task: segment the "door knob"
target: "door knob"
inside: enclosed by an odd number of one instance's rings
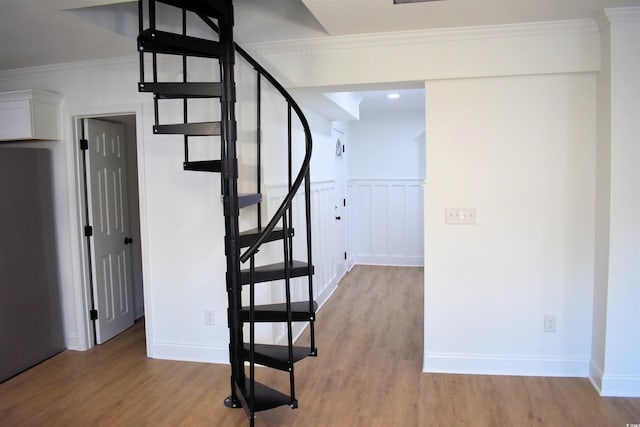
[[[133,240],[133,239],[129,237],[125,237],[124,242],[125,245],[130,244],[132,244]]]

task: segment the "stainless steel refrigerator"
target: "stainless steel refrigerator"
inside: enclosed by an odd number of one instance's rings
[[[51,159],[51,150],[44,148],[21,148],[0,143],[0,382],[21,372],[63,350],[64,346],[53,208],[53,185]]]

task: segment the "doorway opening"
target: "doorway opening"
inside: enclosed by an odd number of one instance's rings
[[[426,116],[424,83],[415,83],[413,87],[388,84],[349,92],[352,99],[358,99],[358,117],[347,122],[345,126],[348,137],[348,148],[342,155],[346,164],[348,239],[348,265],[424,266],[424,205],[423,186],[426,175]],[[337,162],[336,175],[345,174],[339,167],[341,163]]]
[[[103,343],[127,329],[144,316],[144,310],[138,176],[136,114],[132,113],[79,116],[74,117],[75,142],[80,194],[79,206],[83,230],[81,242],[83,288],[87,313],[89,347]]]

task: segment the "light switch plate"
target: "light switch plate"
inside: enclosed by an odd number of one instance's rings
[[[446,208],[445,213],[445,220],[446,224],[458,224],[456,225],[465,224],[476,224],[476,208],[470,207],[472,208],[466,207],[468,208]]]

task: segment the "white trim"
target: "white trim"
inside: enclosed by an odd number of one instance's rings
[[[590,364],[589,379],[592,384],[600,396],[607,397],[625,397],[640,398],[640,376],[634,375],[608,375],[604,373],[602,369],[593,359]]]
[[[423,363],[423,372],[438,373],[494,375],[539,376],[566,377],[586,377],[588,373],[589,360],[584,358],[570,358],[566,357],[558,358],[543,356],[516,356],[448,353],[425,353]]]
[[[188,344],[169,342],[157,342],[149,345],[149,353],[153,354],[153,358],[159,359],[181,361],[206,363],[229,364],[229,349],[226,347],[216,347],[212,346]]]
[[[376,178],[353,178],[348,180],[348,184],[355,184],[363,182],[367,184],[385,184],[390,182],[394,184],[413,185],[417,185],[421,186],[425,183],[425,179],[405,178],[382,178],[384,179]]]
[[[16,69],[0,71],[0,81],[13,81],[37,79],[48,78],[56,74],[67,75],[74,72],[101,72],[107,70],[121,70],[123,66],[128,67],[135,66],[137,69],[139,60],[137,55],[133,56],[129,55],[124,57],[115,57],[74,62],[28,67]]]
[[[27,100],[28,101],[37,101],[42,103],[51,104],[58,106],[62,101],[63,95],[55,92],[40,90],[20,90],[18,91],[12,91],[0,93],[0,102],[21,101]]]
[[[342,36],[330,36],[299,40],[257,43],[245,46],[255,57],[269,66],[276,75],[291,88],[335,88],[375,84],[404,83],[415,85],[419,82],[446,79],[531,75],[542,75],[557,73],[596,72],[600,70],[600,33],[594,19],[572,20],[476,27],[452,28]],[[375,67],[367,65],[383,57],[387,61]],[[478,52],[483,52],[485,61],[478,61]],[[339,62],[341,67],[334,67]]]
[[[411,188],[419,188],[423,195],[424,190],[423,179],[368,179],[359,178],[348,180],[347,186],[350,201],[351,213],[367,230],[355,226],[350,230],[352,242],[350,260],[350,264],[401,266],[424,266],[424,257],[423,248],[419,251],[413,250],[407,243],[412,233],[409,226],[412,218],[419,222],[424,221],[423,215],[409,206],[408,201],[407,190]],[[387,201],[385,206],[374,207],[373,199],[369,200],[370,206],[359,205],[356,191],[363,189],[370,194],[374,188],[384,188],[387,194],[394,188],[403,188],[404,205],[401,210],[402,235],[400,237],[403,247],[399,250],[392,250],[389,241],[389,236],[394,235],[391,230],[394,218],[390,212],[391,206]],[[387,209],[388,213],[382,223],[376,221],[374,215],[377,209]],[[373,243],[376,234],[387,242],[374,251]],[[360,239],[371,239],[368,244],[359,244]],[[420,212],[423,208],[423,201],[418,204]]]
[[[279,191],[283,193],[279,195],[286,195],[288,188],[288,183],[268,183],[264,185],[265,192],[270,192]],[[310,185],[312,186],[312,192],[315,187],[319,187],[330,186],[334,184],[336,180],[321,180],[317,181],[311,181]],[[296,194],[300,194],[304,192],[304,187],[305,186],[301,185]]]
[[[70,166],[66,171],[68,203],[67,209],[70,251],[70,266],[72,282],[70,286],[72,293],[74,313],[75,335],[66,338],[68,348],[79,351],[85,351],[92,347],[92,339],[89,324],[87,297],[84,276],[84,268],[86,264],[84,258],[85,251],[82,246],[82,231],[83,224],[80,201],[81,193],[81,187],[79,179],[79,163],[74,141],[77,137],[76,132],[76,119],[70,112],[66,111],[61,114],[62,124],[61,129],[63,134],[60,140],[64,142],[66,164]],[[70,346],[73,341],[74,347]]]
[[[599,32],[598,28],[593,19],[577,19],[571,20],[467,27],[447,28],[352,35],[319,37],[296,40],[251,43],[244,45],[247,50],[261,56],[272,56],[298,54],[306,54],[386,46],[395,46],[467,40],[492,39],[500,39],[518,37],[533,37],[546,36],[554,34],[583,34]]]
[[[86,350],[80,345],[80,341],[78,336],[76,335],[78,334],[69,334],[65,335],[65,344],[66,348],[70,350],[81,351]]]
[[[632,22],[640,22],[640,7],[621,7],[617,8],[605,8],[603,11],[604,16],[609,23]]]
[[[149,253],[151,246],[149,242],[148,227],[147,189],[145,163],[146,159],[145,152],[145,148],[143,111],[144,105],[139,103],[136,112],[136,138],[138,181],[139,192],[138,193],[138,202],[140,221],[140,235],[142,270],[143,294],[143,310],[145,318],[145,331],[146,343],[153,343],[154,339],[153,319],[154,315],[152,308],[153,295],[153,291]],[[148,357],[153,357],[151,346],[147,344],[147,353]]]
[[[95,105],[74,107],[65,112],[64,117],[66,133],[69,137],[66,146],[68,164],[74,166],[69,168],[68,174],[74,176],[68,180],[69,207],[69,220],[71,233],[72,251],[72,267],[74,271],[74,277],[79,278],[78,283],[74,284],[74,303],[76,310],[76,337],[66,337],[68,348],[82,351],[90,349],[94,346],[90,320],[88,314],[91,306],[86,254],[86,241],[81,231],[84,226],[83,212],[84,208],[83,178],[81,160],[81,153],[75,141],[79,139],[77,124],[81,118],[121,115],[136,115],[136,142],[138,161],[138,181],[140,188],[144,188],[145,182],[143,141],[144,141],[142,104],[115,104],[113,105]],[[148,247],[146,204],[145,192],[141,191],[139,195],[141,244],[142,248],[142,265],[143,283],[149,275],[149,259],[145,251]],[[150,286],[144,286],[145,312],[145,327],[147,347],[147,354],[151,357],[150,347],[153,342],[151,305],[147,303],[150,298]],[[69,345],[76,341],[77,347],[73,348]]]
[[[424,257],[406,256],[379,256],[371,255],[373,256],[355,255],[353,258],[353,265],[365,265],[388,266],[411,267],[420,267],[424,266]]]
[[[593,360],[591,360],[590,364],[589,377],[588,377],[590,381],[598,393],[600,394],[602,385],[603,372],[600,366]]]
[[[600,391],[600,395],[604,397],[625,397],[640,398],[640,376],[612,375],[607,375],[605,374],[602,379],[602,385]]]

